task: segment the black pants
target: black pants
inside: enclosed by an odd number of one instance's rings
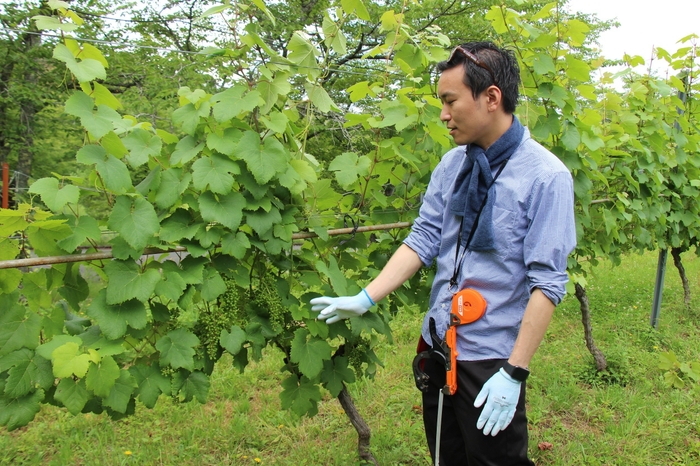
[[[495,436],[485,435],[475,426],[483,407],[474,408],[473,403],[483,385],[506,361],[498,359],[472,362],[458,361],[458,387],[455,395],[444,395],[440,451],[440,466],[511,466],[520,465],[535,466],[527,457],[528,440],[527,421],[525,409],[525,382],[521,386],[521,393],[513,420],[508,427]],[[428,392],[423,394],[423,415],[427,439],[434,465],[435,459],[436,433],[438,412],[439,390],[444,386],[446,377],[444,366],[431,359],[426,359],[424,371],[430,378]]]

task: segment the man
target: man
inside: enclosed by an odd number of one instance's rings
[[[441,115],[458,147],[448,152],[434,170],[419,214],[410,233],[377,277],[358,296],[333,298],[323,297],[312,300],[313,309],[321,311],[319,317],[329,323],[361,314],[397,288],[423,266],[437,262],[437,271],[431,291],[430,307],[423,323],[421,342],[431,345],[431,321],[441,339],[447,332],[453,295],[464,288],[475,290],[487,301],[486,313],[475,322],[457,327],[458,371],[456,394],[444,398],[439,459],[440,465],[533,465],[527,455],[528,439],[525,406],[525,382],[529,364],[542,339],[555,308],[565,294],[567,256],[576,245],[573,205],[573,183],[569,171],[556,157],[533,140],[514,115],[518,98],[519,70],[514,54],[486,42],[466,43],[454,49],[449,59],[439,64],[438,95],[443,105]],[[439,390],[445,385],[445,366],[431,359],[425,360],[425,371],[430,377],[430,387],[423,395],[425,428],[431,454],[434,459]]]

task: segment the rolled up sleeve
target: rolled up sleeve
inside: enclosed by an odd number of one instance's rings
[[[575,226],[573,180],[569,172],[556,172],[539,181],[533,194],[528,210],[529,228],[524,241],[524,258],[530,290],[539,289],[557,306],[566,294],[566,284],[568,280],[567,267],[567,258],[576,245],[576,231]]]

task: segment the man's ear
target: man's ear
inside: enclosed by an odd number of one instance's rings
[[[487,99],[487,107],[489,111],[494,111],[498,109],[501,104],[502,100],[502,94],[500,88],[499,88],[493,84],[484,91],[486,95]]]

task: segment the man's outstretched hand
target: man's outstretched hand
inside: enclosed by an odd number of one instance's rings
[[[359,316],[365,313],[374,303],[364,289],[358,294],[354,296],[335,297],[324,297],[313,298],[310,302],[313,311],[321,311],[318,317],[321,320],[325,320],[327,324],[331,324],[343,319]]]

